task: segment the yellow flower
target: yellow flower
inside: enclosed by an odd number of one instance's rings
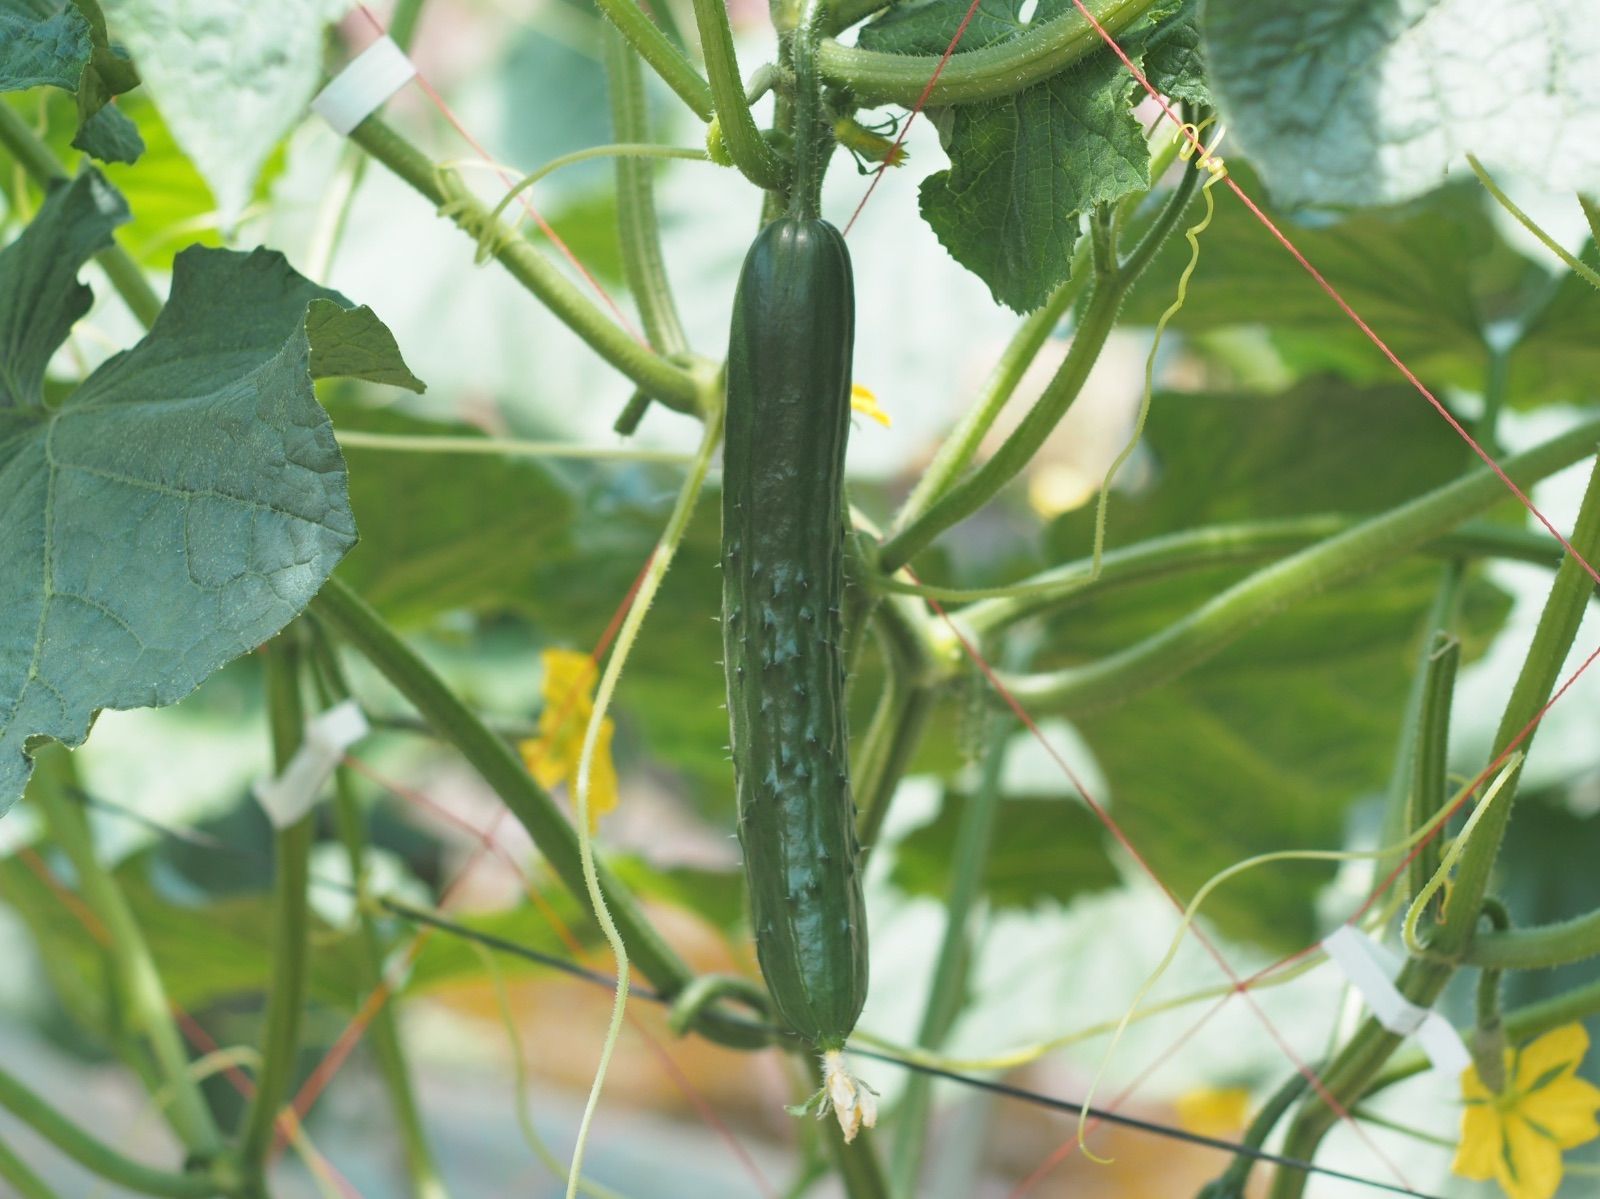
[[[868,417],[887,427],[891,424],[891,417],[881,408],[874,392],[859,383],[852,383],[851,400],[852,408],[858,413]]]
[[[1180,1095],[1175,1105],[1179,1125],[1187,1131],[1202,1135],[1220,1138],[1229,1136],[1244,1128],[1249,1114],[1250,1093],[1242,1088],[1207,1088],[1203,1087]]]
[[[521,742],[519,748],[528,771],[541,786],[550,789],[565,782],[570,797],[576,802],[580,759],[586,731],[593,714],[593,692],[597,677],[597,665],[589,654],[552,648],[540,654],[544,672],[538,737]],[[617,778],[610,750],[614,723],[606,717],[598,732],[590,774],[589,811],[590,832],[596,830],[600,816],[618,806]]]
[[[1506,1089],[1499,1095],[1488,1091],[1473,1066],[1463,1073],[1461,1083],[1465,1106],[1459,1147],[1452,1169],[1459,1176],[1479,1180],[1495,1179],[1509,1199],[1552,1199],[1560,1186],[1563,1170],[1561,1152],[1600,1136],[1594,1113],[1600,1108],[1600,1090],[1575,1075],[1590,1042],[1582,1024],[1572,1023],[1553,1030],[1517,1051],[1505,1051]]]

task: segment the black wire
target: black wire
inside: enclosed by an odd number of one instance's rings
[[[1090,1106],[1008,1084],[912,1060],[853,1044],[851,1054],[1057,1112],[1086,1117],[1177,1141],[1415,1199],[1443,1199],[1425,1192],[1275,1153],[1251,1145],[1198,1134],[1176,1127]],[[434,912],[383,896],[374,901],[393,915],[566,974],[610,990],[616,988],[616,977],[572,961],[456,922]],[[127,806],[74,789],[79,801],[137,823],[162,836],[245,858],[268,861],[271,855],[228,843],[205,833],[169,827]],[[718,1018],[781,1038],[793,1036],[787,1029],[729,1014]],[[345,882],[310,875],[310,883],[358,897],[359,889]],[[670,1000],[651,988],[635,984],[630,994],[656,1004],[670,1005]]]

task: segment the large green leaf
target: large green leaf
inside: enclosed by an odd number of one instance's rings
[[[1587,0],[1411,0],[1337,0],[1315,4],[1286,4],[1276,0],[1209,0],[1203,18],[1210,78],[1237,146],[1261,169],[1277,200],[1290,204],[1358,205],[1399,201],[1435,188],[1467,152],[1539,179],[1553,189],[1600,189],[1600,144],[1592,134],[1592,115],[1600,101],[1600,24]]]
[[[343,465],[328,421],[312,391],[306,311],[313,299],[344,300],[302,279],[278,253],[190,250],[177,259],[171,299],[147,338],[112,358],[59,404],[46,405],[41,388],[47,363],[91,300],[76,272],[126,215],[122,200],[92,171],[55,190],[25,232],[0,255],[0,510],[0,604],[9,615],[0,647],[0,811],[14,801],[30,771],[27,744],[38,736],[80,745],[97,710],[169,704],[181,698],[220,665],[268,639],[303,608],[355,540]]]
[[[1323,275],[1403,361],[1428,382],[1482,390],[1488,366],[1487,328],[1525,307],[1535,292],[1548,286],[1546,274],[1515,252],[1499,237],[1480,188],[1469,184],[1445,188],[1411,204],[1302,225],[1268,206],[1267,211]],[[1171,325],[1194,332],[1246,325],[1264,325],[1298,370],[1335,369],[1357,380],[1391,381],[1397,370],[1246,208],[1221,186],[1214,188],[1216,211],[1210,227],[1199,237],[1200,254],[1185,304]],[[1175,297],[1177,277],[1191,256],[1187,241],[1172,237],[1133,291],[1124,314],[1127,320],[1151,325]],[[1255,176],[1241,164],[1232,163],[1233,175],[1252,193],[1257,191]],[[1542,396],[1519,388],[1513,397],[1526,404]]]
[[[1149,185],[1149,156],[1143,133],[1129,106],[1136,82],[1110,51],[1100,51],[1060,73],[1010,96],[933,113],[952,168],[927,177],[921,191],[921,212],[954,258],[985,281],[998,301],[1020,311],[1036,308],[1068,277],[1082,212]],[[891,53],[940,55],[966,15],[967,5],[952,1],[897,5],[860,32],[861,46]],[[1041,0],[1028,22],[1021,18],[1025,0],[982,0],[956,50],[957,54],[1007,42],[1036,25],[1073,13],[1072,0]],[[1167,1],[1125,33],[1121,40],[1139,56],[1158,19],[1170,17],[1177,6]]]
[[[46,85],[77,93],[77,129],[71,145],[103,161],[134,162],[145,148],[134,123],[109,103],[112,98],[138,85],[139,77],[124,55],[110,45],[104,21],[96,5],[81,6],[61,0],[0,0],[0,93]]]
[[[37,6],[22,0],[0,0],[0,91],[10,91],[45,85],[74,90],[92,52],[89,23],[74,6]]]
[[[269,989],[274,964],[271,949],[274,907],[267,893],[206,899],[205,903],[180,903],[153,886],[144,859],[121,864],[115,877],[160,971],[167,996],[188,1011]],[[76,1014],[96,1025],[107,1019],[105,985],[100,946],[82,920],[45,881],[16,858],[0,859],[0,898],[28,924],[56,987],[75,999]],[[352,1010],[363,997],[360,966],[349,934],[312,920],[308,991],[315,1001]]]
[[[1000,803],[984,877],[984,892],[997,907],[1026,909],[1047,901],[1064,904],[1081,895],[1116,886],[1122,879],[1109,854],[1109,834],[1077,797],[1003,798]],[[972,797],[947,790],[937,817],[908,834],[895,848],[891,882],[905,893],[942,898],[948,894],[952,864],[960,855],[958,839],[963,812]]]
[[[1349,805],[1377,794],[1387,776],[1425,611],[1433,594],[1438,567],[1414,563],[1376,574],[1278,614],[1211,661],[1144,695],[1076,721],[1109,780],[1110,809],[1161,877],[1186,896],[1215,872],[1248,856],[1280,848],[1340,848]],[[1146,444],[1157,480],[1138,496],[1116,495],[1111,503],[1109,545],[1200,524],[1334,511],[1375,512],[1451,478],[1467,465],[1466,451],[1452,432],[1404,386],[1360,391],[1319,382],[1273,397],[1160,395],[1151,413]],[[1192,610],[1240,573],[1230,569],[1180,578],[1078,608],[1050,622],[1051,662],[1085,661],[1119,649]],[[1314,934],[1315,893],[1330,875],[1323,867],[1281,864],[1231,880],[1206,908],[1229,934],[1280,948],[1302,944]],[[1481,581],[1470,588],[1466,629],[1473,652],[1506,614],[1504,596]],[[1050,538],[1063,558],[1079,554],[1092,538],[1092,514],[1082,510],[1058,522]]]
[[[284,0],[246,5],[196,5],[177,0],[105,0],[104,8],[119,38],[127,46],[167,124],[207,181],[226,222],[235,220],[249,201],[255,180],[279,140],[301,120],[323,71],[324,28],[349,7],[343,0]]]

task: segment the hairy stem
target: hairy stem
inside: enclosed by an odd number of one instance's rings
[[[599,7],[637,52],[682,100],[701,121],[710,121],[713,111],[713,91],[685,54],[634,0],[598,0]]]
[[[1485,467],[1255,573],[1216,596],[1187,617],[1134,646],[1094,663],[1054,672],[1015,677],[1007,681],[1017,698],[1045,710],[1080,712],[1121,702],[1183,673],[1299,599],[1378,568],[1504,499],[1505,484]],[[1508,477],[1524,488],[1592,454],[1600,434],[1600,420],[1592,420],[1501,463]]]
[[[1500,758],[1544,708],[1561,676],[1562,669],[1596,586],[1588,568],[1577,558],[1569,555],[1557,572],[1524,663],[1505,709],[1491,749],[1491,762]],[[1514,804],[1519,769],[1504,783],[1505,795],[1485,814],[1460,861],[1433,948],[1442,955],[1459,955],[1473,938],[1490,878]],[[1577,555],[1591,561],[1600,556],[1600,464],[1595,463],[1570,541]],[[1517,746],[1525,756],[1533,742],[1532,731]]]
[[[411,703],[441,738],[454,746],[505,803],[569,891],[587,905],[587,893],[576,831],[552,798],[531,778],[511,747],[462,702],[437,674],[362,600],[335,577],[312,603],[311,612],[372,664]],[[667,999],[676,996],[695,975],[666,943],[625,888],[602,862],[596,861],[595,873],[612,917],[633,961]],[[697,1027],[706,1035],[719,1040],[718,1020],[708,1013]],[[727,1032],[732,1044],[739,1035],[740,1029]]]
[[[618,158],[615,169],[618,230],[624,273],[649,342],[659,353],[671,357],[689,349],[665,268],[654,198],[652,163],[628,157]],[[638,54],[616,30],[608,30],[604,45],[614,135],[622,143],[649,143],[648,100]]]
[[[1329,514],[1206,527],[1153,538],[1106,552],[1097,577],[1090,557],[1070,562],[1015,583],[988,589],[952,589],[879,579],[874,584],[882,590],[927,596],[942,602],[967,603],[954,615],[966,630],[984,639],[1022,620],[1085,603],[1113,592],[1189,572],[1274,560],[1357,527],[1359,518]],[[1483,522],[1463,525],[1419,546],[1417,552],[1443,557],[1493,557],[1555,568],[1561,560],[1560,546],[1542,532]]]
[[[986,752],[976,790],[965,800],[955,843],[957,847],[946,904],[946,922],[916,1043],[921,1050],[939,1050],[965,1003],[975,933],[980,917],[975,917],[1000,805],[1002,773],[1006,756],[1006,729],[989,728]],[[932,1077],[916,1072],[909,1079],[896,1115],[897,1134],[890,1163],[891,1187],[896,1199],[915,1199],[919,1192],[932,1093]],[[953,802],[948,791],[945,802]]]
[[[600,355],[647,393],[668,406],[683,412],[696,412],[701,385],[692,372],[671,363],[635,339],[591,301],[533,246],[489,219],[489,210],[448,172],[441,171],[430,159],[379,117],[373,115],[351,133],[351,139],[436,206],[447,211],[450,219],[468,234],[493,248],[493,255],[510,274]]]
[[[1124,262],[1116,262],[1107,227],[1097,214],[1091,221],[1091,231],[1096,237],[1094,256],[1095,276],[1067,357],[1028,414],[986,463],[929,501],[925,509],[898,529],[880,548],[880,567],[886,574],[906,564],[939,534],[979,510],[1024,470],[1079,395],[1117,319],[1124,297],[1176,226],[1194,193],[1200,171],[1186,171],[1145,234]]]
[[[745,97],[745,88],[739,69],[725,0],[692,0],[701,39],[715,112],[727,150],[737,168],[755,185],[769,191],[782,189],[788,181],[784,164],[757,126]]]
[[[159,1082],[169,1097],[162,1112],[187,1149],[202,1158],[216,1157],[222,1150],[222,1137],[199,1086],[190,1073],[190,1059],[172,1013],[172,1007],[144,935],[113,874],[98,860],[85,808],[69,792],[77,785],[70,755],[59,748],[40,755],[36,774],[29,792],[43,815],[49,835],[70,861],[85,901],[104,927],[109,938],[106,948],[125,1010],[121,1019],[147,1045]]]
[[[227,1193],[231,1188],[203,1173],[183,1174],[160,1171],[133,1160],[88,1134],[79,1124],[63,1115],[12,1075],[0,1068],[0,1106],[71,1160],[103,1179],[134,1193],[171,1199],[205,1199]]]
[[[449,1199],[416,1101],[397,1020],[396,1003],[393,999],[376,1007],[366,1027],[396,1122],[396,1133],[406,1160],[408,1184],[415,1199]],[[385,947],[373,915],[376,900],[370,888],[367,860],[368,833],[366,817],[356,794],[351,770],[341,765],[335,772],[334,809],[336,831],[346,853],[355,894],[356,948],[362,993],[370,994],[385,985],[384,970]],[[320,626],[313,624],[313,648],[319,697],[325,707],[350,699],[350,692],[332,646]]]
[[[930,107],[969,103],[1010,95],[1063,70],[1092,53],[1103,52],[1100,36],[1075,9],[1031,27],[1026,33],[1002,43],[955,54],[948,60],[926,100]],[[826,83],[849,89],[856,102],[864,106],[891,104],[910,106],[918,100],[940,64],[941,55],[907,55],[849,47],[828,39],[819,48],[819,67]],[[1113,36],[1124,30],[1153,6],[1155,0],[1086,0],[1086,7]]]
[[[289,1092],[298,1055],[307,990],[310,918],[309,903],[309,858],[315,834],[314,814],[309,810],[294,823],[276,830],[274,837],[274,878],[271,988],[268,996],[256,1089],[246,1116],[240,1149],[241,1165],[256,1186],[261,1187],[281,1108]],[[282,772],[300,746],[304,732],[305,715],[301,689],[301,650],[295,629],[272,645],[266,653],[267,700],[275,771]]]
[[[942,442],[934,458],[895,517],[894,531],[898,532],[925,512],[934,500],[945,494],[968,468],[982,442],[1050,336],[1081,293],[1089,276],[1086,253],[1079,253],[1070,278],[1057,289],[1045,304],[1022,321],[1001,355],[974,404]]]

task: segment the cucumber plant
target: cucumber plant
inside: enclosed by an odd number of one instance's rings
[[[1335,1030],[1313,1081],[1276,1078],[1272,1036],[1238,1054],[1256,1111],[1220,1178],[1163,1177],[1163,1193],[1243,1194],[1271,1137],[1270,1199],[1300,1199],[1312,1164],[1374,1174],[1328,1131],[1378,1121],[1455,1143],[1457,1172],[1548,1196],[1590,1120],[1575,1021],[1600,1015],[1600,986],[1543,969],[1600,957],[1600,898],[1561,854],[1588,834],[1568,772],[1600,769],[1589,738],[1562,727],[1600,554],[1600,487],[1547,518],[1538,485],[1594,456],[1600,168],[1573,62],[1600,61],[1600,26],[1533,0],[1507,0],[1492,37],[1446,2],[1343,20],[1254,0],[772,0],[769,22],[719,0],[605,0],[561,12],[574,79],[607,87],[612,136],[504,180],[413,139],[414,113],[373,111],[333,143],[304,103],[356,50],[313,3],[252,4],[249,44],[156,0],[0,0],[0,608],[0,810],[26,793],[40,848],[4,851],[0,880],[78,1037],[147,1087],[170,1138],[138,1161],[10,1066],[0,1070],[0,1106],[39,1138],[0,1138],[0,1180],[29,1199],[65,1192],[53,1151],[132,1193],[260,1199],[282,1187],[281,1142],[317,1162],[318,1097],[359,1035],[370,1037],[411,1195],[465,1194],[428,1114],[425,1048],[393,1009],[488,980],[514,1037],[526,1011],[459,941],[550,962],[530,930],[558,929],[570,969],[602,931],[617,970],[612,1020],[571,1157],[522,1119],[529,1146],[576,1193],[603,1194],[583,1155],[627,1013],[659,1000],[674,1031],[793,1066],[792,1107],[837,1119],[798,1128],[793,1194],[832,1172],[851,1199],[1032,1184],[971,1145],[979,1120],[932,1144],[931,1070],[1005,1069],[1209,996],[1204,987],[1086,1031],[1072,1010],[1104,988],[1063,951],[1089,935],[1082,898],[1160,882],[1225,962],[1241,944],[1298,963],[1328,930],[1327,861],[1372,862],[1358,921],[1404,948],[1399,995],[1458,1024],[1475,1055],[1466,1087],[1421,1081],[1418,1053],[1376,1018]],[[145,730],[259,712],[281,778],[333,772],[330,814],[268,807],[252,840],[273,849],[250,896],[216,837],[108,862],[101,818],[153,816],[124,740],[99,731],[103,711],[179,705]],[[368,186],[385,171],[459,231],[453,262],[495,264],[545,311],[514,437],[490,438],[391,404],[395,389],[486,391],[492,319],[455,320],[469,344],[438,350],[441,326],[344,280],[340,264],[398,241]],[[460,920],[414,898],[454,886],[392,823],[311,716],[355,698],[396,737],[431,732],[432,749],[371,750],[404,771],[423,753],[463,758],[530,836],[545,863],[514,911]],[[625,783],[645,758],[710,845],[737,833],[743,871],[672,872],[611,845],[612,741]],[[699,451],[552,443],[558,356],[606,370],[624,438],[700,427]],[[1077,445],[1125,338],[1154,331],[1135,441],[1113,464]],[[462,656],[550,676],[521,755],[457,668]],[[900,477],[845,476],[857,380],[884,395]],[[731,268],[688,296],[672,285],[680,228],[715,222]],[[1094,766],[1032,798],[1022,739],[1056,740],[1065,720]],[[981,329],[956,267],[1019,318],[986,379],[969,383]],[[686,906],[725,936],[733,974],[706,973],[660,905]],[[576,274],[505,218],[547,188]],[[1543,229],[1509,198],[1541,179],[1559,192],[1570,228]],[[344,925],[317,914],[330,849],[351,879]],[[937,901],[934,942],[880,918],[907,900]],[[239,753],[218,750],[206,802],[247,790]],[[399,48],[428,31],[423,0],[400,0],[388,23]],[[1166,928],[1092,930],[1125,953],[1161,948]],[[997,926],[1029,947],[1021,974],[982,949]],[[199,1077],[224,1058],[249,1069],[248,1100]],[[882,1055],[883,1104],[844,1058],[852,1047]],[[920,222],[878,216],[914,169]],[[557,189],[593,159],[615,160],[605,187]],[[373,864],[405,854],[410,889],[392,895]],[[542,66],[534,85],[570,102],[572,79]],[[703,329],[731,301],[725,356]],[[720,502],[698,504],[720,444]],[[251,1048],[202,1060],[201,1035]],[[1562,1121],[1514,1123],[1560,1096]],[[1476,797],[1448,850],[1434,836]],[[434,287],[469,305],[478,281]],[[624,283],[640,329],[606,293]],[[694,197],[656,187],[695,172]],[[1531,584],[1487,562],[1534,566]]]

